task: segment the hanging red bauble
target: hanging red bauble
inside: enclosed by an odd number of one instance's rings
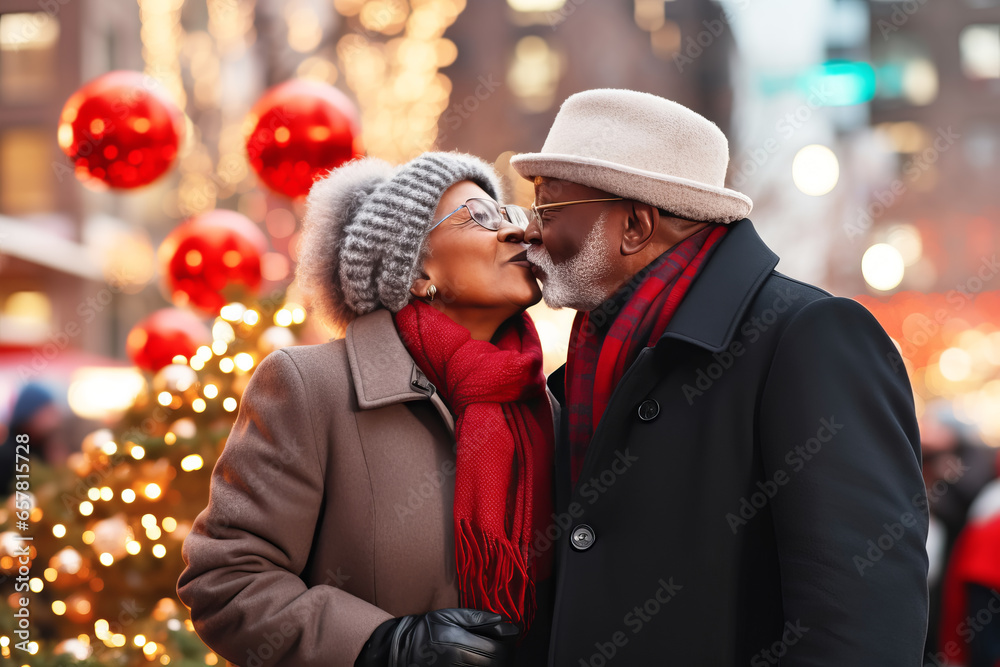
[[[200,346],[212,344],[211,333],[204,321],[190,311],[176,308],[164,308],[154,312],[135,326],[129,333],[126,343],[126,350],[133,363],[145,370],[155,372],[172,363],[174,356],[181,355],[190,360]]]
[[[247,119],[247,125],[252,129],[247,137],[247,151],[250,164],[264,183],[274,191],[292,198],[307,194],[316,176],[362,155],[358,114],[352,102],[338,89],[318,82],[296,79],[278,85],[265,92],[252,109]]]
[[[83,86],[68,99],[62,111],[58,129],[58,144],[74,164],[76,177],[91,187],[102,189],[107,187],[127,189],[143,186],[155,180],[167,171],[175,159],[184,131],[184,116],[154,79],[135,71],[113,71],[96,78]]]
[[[194,216],[175,228],[164,240],[158,250],[159,265],[169,295],[174,304],[179,306],[192,305],[215,315],[229,300],[223,293],[227,288],[257,290],[261,282],[261,257],[267,250],[266,236],[252,221],[235,211],[220,209]]]

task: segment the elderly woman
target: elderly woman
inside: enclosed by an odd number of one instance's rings
[[[526,209],[504,205],[495,171],[479,159],[459,153],[427,153],[396,169],[371,157],[351,162],[316,182],[308,197],[297,279],[310,295],[314,311],[336,329],[346,327],[344,338],[274,351],[262,360],[246,388],[234,428],[212,474],[209,505],[198,517],[182,548],[186,568],[176,586],[202,641],[229,661],[242,666],[367,667],[394,665],[545,665],[550,621],[551,558],[545,534],[552,519],[553,405],[545,388],[539,339],[525,308],[540,300],[540,290],[525,259]]]

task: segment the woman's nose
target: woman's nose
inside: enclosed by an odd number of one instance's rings
[[[502,243],[505,242],[522,243],[524,238],[524,230],[508,221],[503,220],[497,232],[498,241]]]

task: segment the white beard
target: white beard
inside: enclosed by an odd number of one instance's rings
[[[606,233],[606,212],[601,214],[575,256],[560,264],[555,264],[543,246],[533,245],[527,249],[527,260],[536,265],[544,272],[542,294],[544,301],[550,308],[557,309],[566,307],[581,311],[590,311],[601,305],[610,295],[604,284],[613,271],[610,253],[613,249]]]

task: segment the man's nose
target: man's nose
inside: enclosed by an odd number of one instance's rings
[[[538,222],[537,215],[532,214],[529,218],[529,223],[523,233],[523,241],[532,245],[542,245],[542,240],[540,226]]]
[[[499,242],[523,243],[524,239],[525,231],[508,221],[504,220],[501,224],[497,231],[497,237]]]

